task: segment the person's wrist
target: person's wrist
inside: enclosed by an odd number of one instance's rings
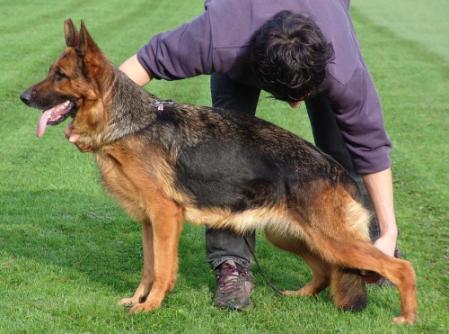
[[[392,226],[385,227],[381,228],[380,235],[381,238],[387,239],[393,241],[397,241],[398,231],[396,224],[392,224]]]
[[[394,256],[396,245],[397,247],[397,234],[398,236],[397,229],[394,227],[391,228],[386,230],[381,229],[381,233],[378,239],[374,242],[374,246],[380,250],[384,253],[390,256]]]

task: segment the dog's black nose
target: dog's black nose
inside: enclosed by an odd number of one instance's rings
[[[20,95],[20,99],[23,100],[21,101],[27,105],[30,105],[32,97],[32,91],[33,90],[29,89],[25,91]]]

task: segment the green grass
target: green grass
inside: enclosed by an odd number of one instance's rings
[[[419,322],[416,326],[396,327],[389,320],[399,312],[399,297],[394,289],[369,289],[369,307],[360,314],[341,313],[330,303],[328,291],[312,299],[290,299],[277,297],[262,281],[257,269],[253,309],[245,314],[217,310],[211,304],[214,278],[206,262],[202,228],[186,227],[181,241],[179,281],[173,293],[167,297],[162,308],[150,314],[130,315],[115,304],[119,299],[132,293],[140,279],[141,253],[139,226],[128,218],[104,192],[92,156],[81,154],[63,138],[63,126],[49,129],[44,139],[35,139],[34,131],[38,113],[23,106],[17,97],[22,90],[45,76],[48,66],[63,49],[63,20],[70,16],[76,21],[83,18],[94,37],[113,62],[118,64],[138,49],[153,34],[179,24],[200,13],[204,4],[201,0],[143,1],[16,1],[0,0],[0,213],[0,333],[125,333],[291,333],[444,333],[449,327],[449,255],[448,251],[449,227],[449,140],[449,55],[446,42],[449,29],[445,13],[449,11],[449,3],[441,0],[425,6],[417,0],[380,1],[354,0],[352,14],[364,55],[374,77],[384,106],[386,125],[394,143],[393,155],[398,223],[401,231],[400,247],[418,271]],[[297,288],[311,277],[305,265],[292,256],[279,252],[260,238],[258,244],[258,256],[267,275],[283,288]],[[175,82],[154,82],[148,88],[161,97],[194,104],[208,105],[210,100],[207,76]],[[259,115],[310,139],[310,130],[304,110],[293,111],[283,104],[264,97],[260,100]]]

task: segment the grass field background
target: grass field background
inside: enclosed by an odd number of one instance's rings
[[[311,299],[290,299],[277,297],[261,280],[257,268],[253,310],[245,314],[216,310],[211,303],[214,279],[205,259],[203,229],[186,226],[181,243],[181,260],[178,284],[161,309],[149,314],[129,315],[115,302],[134,291],[140,279],[141,253],[139,226],[128,218],[104,192],[92,157],[79,152],[63,138],[63,126],[48,129],[45,138],[38,139],[33,135],[39,112],[24,107],[18,98],[21,91],[45,76],[48,66],[64,48],[63,20],[69,16],[77,22],[82,18],[101,47],[114,63],[118,64],[133,53],[155,33],[171,28],[201,13],[203,2],[199,0],[133,0],[128,2],[115,0],[12,1],[0,0],[0,318],[0,333],[179,333],[443,333],[449,331],[449,169],[449,65],[448,24],[449,1],[439,0],[423,3],[417,0],[353,0],[352,16],[366,61],[375,79],[384,107],[386,126],[394,144],[393,154],[398,224],[401,232],[399,243],[405,257],[413,262],[418,275],[419,321],[416,326],[397,327],[391,324],[391,318],[399,312],[399,297],[394,289],[369,288],[369,307],[364,312],[353,314],[340,312],[331,304],[328,292]],[[310,274],[305,265],[292,256],[280,252],[259,238],[258,255],[265,271],[280,287],[293,289],[308,281]],[[161,97],[194,104],[209,105],[208,77],[198,77],[176,82],[153,82],[148,89]],[[290,110],[286,105],[264,97],[261,101],[258,115],[309,139],[311,135],[305,111]]]

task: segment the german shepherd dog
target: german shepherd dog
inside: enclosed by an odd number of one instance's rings
[[[286,296],[312,296],[330,285],[333,302],[340,308],[356,310],[364,308],[367,302],[365,282],[359,270],[373,271],[389,279],[400,290],[401,314],[393,320],[397,323],[414,323],[416,319],[416,296],[415,273],[409,262],[386,255],[372,245],[368,232],[369,213],[362,205],[356,184],[339,164],[302,139],[272,124],[254,117],[237,116],[225,110],[163,102],[136,85],[108,61],[89,34],[83,22],[78,32],[70,18],[64,24],[66,49],[50,68],[46,78],[22,93],[21,99],[29,106],[44,110],[38,124],[37,135],[42,136],[47,125],[56,125],[70,115],[73,119],[69,126],[70,139],[82,150],[94,153],[105,187],[127,212],[142,224],[144,257],[141,281],[132,297],[123,299],[119,303],[130,307],[131,312],[149,311],[160,307],[165,295],[174,288],[178,266],[178,243],[184,220],[217,228],[230,228],[239,233],[263,229],[269,241],[280,248],[302,257],[311,268],[314,278],[298,291],[285,291]]]

